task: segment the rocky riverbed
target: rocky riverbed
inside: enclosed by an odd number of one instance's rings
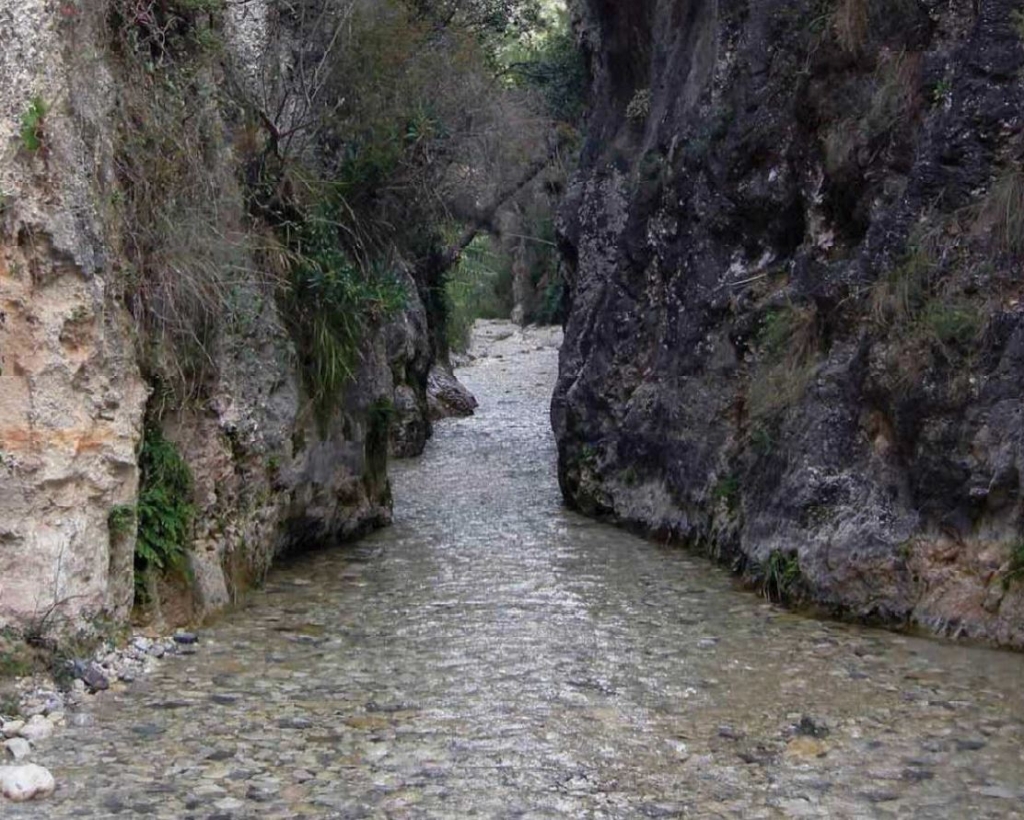
[[[153,673],[163,658],[195,654],[198,637],[193,633],[181,631],[170,637],[156,638],[136,634],[121,647],[104,642],[91,658],[76,659],[64,658],[52,660],[64,681],[71,680],[70,685],[62,687],[50,676],[39,673],[12,679],[5,688],[0,709],[0,757],[10,765],[0,765],[0,796],[19,802],[46,797],[54,791],[56,784],[51,772],[31,761],[40,745],[45,748],[70,720],[77,726],[91,723],[90,700],[113,688],[118,692],[141,677]]]
[[[475,356],[458,374],[481,402],[476,417],[442,422],[423,459],[399,464],[394,471],[395,525],[351,547],[310,554],[278,569],[249,605],[201,631],[196,651],[82,703],[57,738],[39,743],[32,759],[55,773],[58,789],[42,802],[3,805],[4,818],[159,817],[171,818],[734,817],[1024,817],[1024,657],[807,619],[769,605],[699,558],[637,538],[568,512],[559,501],[547,404],[556,373],[558,334],[489,323],[478,328]]]

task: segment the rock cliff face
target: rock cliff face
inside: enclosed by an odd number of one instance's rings
[[[922,625],[938,632],[1024,646],[1024,542],[1020,477],[1024,464],[1024,311],[1020,265],[1024,243],[1022,141],[1024,23],[1018,3],[1007,0],[960,2],[848,0],[640,0],[631,3],[585,0],[576,11],[594,82],[588,141],[561,220],[562,244],[571,265],[571,311],[553,408],[562,488],[569,504],[699,548],[743,573],[774,597],[811,599],[845,615]]]
[[[399,456],[419,453],[430,431],[426,391],[432,360],[426,312],[409,274],[407,308],[397,317],[368,328],[356,372],[329,418],[314,420],[299,377],[298,356],[274,295],[273,276],[246,276],[230,282],[230,310],[211,317],[217,328],[202,348],[203,366],[190,395],[168,402],[165,386],[143,375],[152,356],[125,293],[133,262],[121,207],[134,194],[126,189],[121,151],[132,135],[117,130],[113,113],[127,82],[112,55],[102,4],[0,1],[0,373],[0,625],[32,630],[73,629],[104,619],[123,622],[133,606],[134,527],[117,526],[115,513],[136,504],[144,420],[157,424],[182,455],[194,475],[194,530],[187,583],[157,612],[169,621],[187,620],[222,607],[263,576],[275,555],[354,536],[390,520],[390,491],[385,470],[389,446]],[[227,79],[215,70],[191,82],[184,93],[195,97],[214,138],[204,148],[202,173],[216,182],[216,207],[201,215],[202,229],[218,236],[241,237],[245,210],[239,130],[219,92]],[[252,90],[266,54],[280,52],[279,71],[288,72],[287,43],[277,42],[264,2],[231,5],[219,36],[238,66],[251,69],[230,90],[235,100]],[[232,242],[229,270],[265,271],[266,250],[251,235]],[[180,245],[187,251],[194,238],[182,232]]]
[[[110,183],[110,137],[105,128],[113,80],[103,64],[94,62],[69,72],[59,20],[47,3],[2,3],[0,11],[0,152],[0,448],[0,623],[18,616],[36,618],[104,611],[123,619],[131,605],[133,536],[111,545],[107,521],[109,510],[134,498],[138,480],[136,454],[147,393],[135,359],[130,317],[110,292],[108,244],[103,217],[104,187]],[[45,150],[29,151],[21,142],[19,128],[33,113],[34,100],[45,101],[36,112],[45,131]],[[74,98],[77,116],[69,108]]]

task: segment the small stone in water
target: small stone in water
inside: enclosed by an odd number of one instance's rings
[[[52,735],[54,731],[54,727],[52,723],[46,719],[42,714],[33,716],[19,731],[19,736],[29,741],[35,742],[46,739]]]
[[[142,737],[151,737],[163,734],[166,730],[162,727],[158,725],[150,723],[146,723],[144,724],[139,724],[131,727],[132,732]]]
[[[801,717],[799,724],[796,726],[796,733],[800,735],[818,738],[823,738],[829,735],[830,730],[824,722],[807,715]]]
[[[294,729],[300,730],[312,728],[313,722],[305,718],[297,717],[292,718],[286,718],[278,721],[278,727],[284,729]]]
[[[173,636],[173,640],[177,643],[183,645],[190,645],[198,643],[198,636],[193,633],[177,633]]]
[[[16,761],[20,761],[26,757],[31,753],[31,745],[26,739],[19,737],[15,737],[4,742],[4,747],[8,755]]]
[[[35,764],[0,767],[0,792],[5,797],[15,802],[21,802],[51,795],[55,789],[56,784],[52,774],[46,769]]]
[[[89,690],[93,692],[105,690],[109,688],[109,680],[99,667],[95,664],[86,665],[76,661],[75,668],[75,673],[77,678],[81,680]]]

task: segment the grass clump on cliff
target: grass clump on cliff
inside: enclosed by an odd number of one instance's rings
[[[958,225],[930,214],[923,217],[911,236],[907,253],[871,287],[869,316],[884,343],[880,352],[899,385],[906,389],[916,386],[928,368],[959,361],[963,366],[951,371],[950,385],[962,389],[985,328],[984,297],[963,290],[949,269],[957,260],[951,238],[964,233]]]
[[[178,404],[199,397],[212,366],[212,350],[217,333],[230,319],[229,293],[235,280],[256,278],[246,254],[246,229],[234,167],[225,162],[225,124],[220,115],[223,82],[219,75],[219,35],[223,4],[218,0],[108,0],[104,22],[111,62],[117,70],[115,167],[119,184],[108,203],[114,219],[120,222],[124,265],[120,282],[125,301],[140,328],[140,351],[145,374]]]
[[[947,349],[953,347],[966,348],[979,339],[984,325],[984,317],[980,307],[965,298],[946,299],[936,298],[927,303],[922,316],[922,324],[929,336],[940,345]]]
[[[887,328],[906,326],[913,322],[926,304],[937,273],[933,255],[920,247],[906,255],[902,261],[881,277],[872,289],[871,298],[872,313],[876,323]]]
[[[838,0],[832,14],[831,24],[836,38],[842,48],[848,52],[855,52],[863,46],[868,36],[870,20],[869,0]]]
[[[322,202],[311,215],[296,224],[290,223],[282,227],[291,264],[291,285],[282,297],[299,357],[305,388],[321,421],[326,421],[345,384],[354,374],[367,325],[385,320],[405,307],[408,296],[401,282],[386,264],[357,264],[344,250],[338,234],[343,227],[340,204]]]
[[[141,482],[136,515],[138,527],[135,556],[136,592],[144,601],[146,597],[146,583],[150,574],[184,570],[186,554],[191,542],[195,510],[192,499],[193,479],[191,471],[173,443],[167,440],[156,425],[147,425],[139,459]]]
[[[880,55],[871,79],[870,94],[862,102],[863,110],[851,115],[839,117],[827,131],[823,142],[825,166],[830,176],[841,176],[852,173],[861,174],[862,153],[878,154],[900,141],[910,123],[921,100],[919,88],[920,58],[903,52]]]
[[[1004,588],[1008,588],[1015,583],[1024,583],[1024,538],[1012,545],[1006,571],[1002,574],[1002,581]]]
[[[44,123],[49,107],[43,98],[36,96],[31,101],[27,109],[22,115],[19,135],[23,148],[31,153],[37,153],[44,148]]]
[[[1013,254],[1021,254],[1024,250],[1024,170],[1019,163],[1013,163],[1001,172],[977,209],[975,224],[976,229],[990,232],[1001,250]]]
[[[751,418],[761,421],[776,415],[797,402],[803,395],[813,374],[819,345],[818,316],[815,306],[797,306],[792,304],[768,310],[763,317],[757,338],[757,363],[748,388],[747,405]]]

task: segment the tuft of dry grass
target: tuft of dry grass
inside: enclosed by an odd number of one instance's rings
[[[832,27],[837,40],[842,48],[849,53],[854,53],[860,50],[866,41],[869,30],[870,16],[868,0],[839,0],[833,12],[832,19]]]
[[[224,103],[217,34],[221,4],[215,0],[176,0],[164,4],[148,0],[107,0],[94,25],[101,26],[117,80],[115,165],[118,183],[108,197],[112,220],[120,224],[121,255],[125,261],[120,283],[123,297],[140,328],[140,356],[149,379],[159,387],[158,400],[179,403],[199,396],[213,369],[213,349],[222,331],[237,320],[241,291],[257,288],[269,295],[273,290],[270,274],[257,269],[254,259],[259,243],[250,228],[237,171],[239,157],[231,151],[228,126],[221,113]]]
[[[820,345],[817,309],[813,306],[787,306],[768,312],[763,320],[758,340],[759,365],[748,387],[747,406],[750,417],[755,420],[765,420],[796,404],[804,394],[816,370],[816,360]]]
[[[859,149],[870,146],[872,155],[876,155],[888,140],[892,140],[913,117],[921,102],[920,79],[920,56],[902,52],[882,52],[872,78],[871,99],[864,102],[863,109],[834,122],[826,134],[823,145],[826,169],[831,176],[851,166],[851,160]]]
[[[877,282],[871,291],[871,310],[874,321],[881,327],[907,326],[914,321],[926,301],[936,269],[933,257],[923,250],[916,250]]]
[[[1006,252],[1016,254],[1024,253],[1024,170],[1020,163],[1013,163],[1002,171],[978,206],[975,221],[975,228],[978,233],[988,233],[994,238],[1000,248]]]

